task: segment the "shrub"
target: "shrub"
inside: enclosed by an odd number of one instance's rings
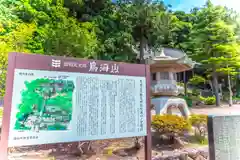
[[[207,125],[207,115],[198,115],[194,114],[196,115],[191,115],[189,119],[189,123],[193,126]]]
[[[177,82],[177,85],[183,87],[184,87],[184,83],[180,82]]]
[[[192,96],[192,90],[187,90],[187,94],[188,96]]]
[[[199,90],[195,88],[192,90],[192,95],[195,96],[199,96],[200,94],[200,90]]]
[[[189,121],[182,117],[175,115],[156,115],[153,117],[152,124],[152,128],[156,130],[158,133],[163,134],[183,134],[184,132],[189,131],[190,127]]]
[[[0,110],[0,118],[2,118],[3,112],[3,107],[1,107]]]
[[[232,99],[235,100],[239,101],[240,99],[239,97],[237,97],[233,96]],[[229,95],[228,94],[228,96],[229,96]]]
[[[202,83],[205,83],[205,79],[203,77],[195,75],[196,76],[194,76],[189,80],[189,84],[196,85],[198,85]]]
[[[192,137],[192,141],[195,142],[196,142],[201,145],[207,145],[208,143],[208,139],[204,136],[199,135],[195,135]]]
[[[205,100],[205,98],[201,96],[199,96],[200,101],[204,102]]]
[[[212,105],[216,103],[216,98],[214,97],[207,97],[204,103],[207,105]]]
[[[204,104],[208,105],[212,105],[216,103],[216,98],[214,97],[205,97],[207,98],[200,96],[200,100],[203,101]]]
[[[207,136],[207,115],[191,115],[189,119],[189,123],[194,127],[195,127],[195,129],[194,138],[199,142],[201,143],[199,144],[205,144],[209,143],[207,141],[206,134]]]

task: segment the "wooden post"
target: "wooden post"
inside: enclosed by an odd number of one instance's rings
[[[187,84],[186,75],[186,71],[183,72],[184,86],[184,91],[186,97],[187,95]]]
[[[152,143],[151,126],[151,94],[150,96],[151,92],[150,91],[151,87],[150,70],[150,66],[148,65],[146,65],[146,90],[147,88],[146,93],[147,109],[146,108],[147,126],[147,136],[145,138],[145,160],[151,160],[152,158]]]

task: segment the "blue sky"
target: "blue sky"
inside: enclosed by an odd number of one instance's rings
[[[191,8],[201,6],[205,4],[206,0],[163,0],[166,4],[170,4],[172,5],[172,9],[175,10],[180,10],[189,11]],[[240,1],[238,0],[212,0],[213,4],[218,5],[226,6],[240,12]]]
[[[170,4],[172,5],[172,9],[175,10],[179,10],[190,11],[191,8],[204,5],[205,0],[164,0],[165,4]]]
[[[190,11],[190,9],[194,7],[198,7],[204,5],[206,1],[207,0],[162,0],[166,3],[164,4],[171,4],[173,10],[179,10]],[[240,13],[240,0],[210,0],[214,3],[212,4],[226,6],[229,8],[232,8]],[[115,0],[114,0],[112,1],[117,1]]]

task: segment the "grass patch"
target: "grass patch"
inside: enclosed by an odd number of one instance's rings
[[[208,139],[205,137],[200,136],[196,135],[193,135],[189,137],[189,140],[190,144],[188,145],[199,145],[197,146],[202,145],[208,145]]]

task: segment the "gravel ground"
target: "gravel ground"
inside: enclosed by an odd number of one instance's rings
[[[234,105],[231,107],[230,107],[226,105],[219,107],[200,108],[192,108],[191,111],[192,113],[199,114],[214,115],[240,115],[240,105]]]
[[[240,115],[240,105],[235,105],[231,107],[229,107],[226,105],[225,105],[221,107],[214,107],[196,108],[192,108],[190,109],[193,114],[198,114],[215,115]],[[49,160],[50,157],[47,156],[41,156],[34,155],[30,156],[26,156],[28,157],[23,156],[19,156],[19,160],[27,159],[32,160]],[[73,160],[83,160],[82,158],[78,158],[65,155],[60,155],[55,159],[60,160],[66,160],[64,159]],[[90,158],[89,156],[89,160],[94,160],[97,158],[106,159],[117,160],[120,158],[116,156],[112,156],[108,157],[104,156],[103,157],[99,155],[100,156],[93,156]],[[144,156],[144,152],[142,149],[136,156],[141,160],[142,160]],[[131,159],[130,157],[124,157],[123,160],[126,159]],[[133,159],[133,156],[132,159],[133,160],[135,159],[135,155]],[[37,153],[37,151],[36,151],[32,153]],[[207,147],[203,147],[206,149],[207,149]],[[116,146],[120,146],[119,144]],[[18,158],[14,159],[16,160]],[[41,155],[41,150],[40,153]],[[153,154],[154,156],[154,153]]]

